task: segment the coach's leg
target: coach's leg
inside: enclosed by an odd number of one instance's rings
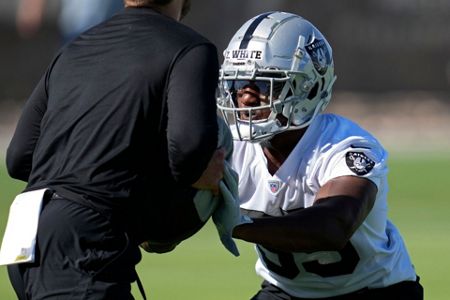
[[[102,248],[103,257],[99,259],[93,259],[93,263],[103,266],[93,273],[91,284],[89,288],[91,295],[88,299],[96,300],[101,299],[134,300],[131,291],[131,283],[138,280],[135,266],[141,258],[141,254],[138,246],[128,239],[128,235],[122,232],[118,232],[108,237],[104,242],[111,245]],[[142,289],[140,293],[145,293]]]
[[[25,290],[32,300],[52,299],[77,300],[97,300],[101,299],[116,300],[125,300],[132,299],[131,292],[131,284],[135,279],[135,266],[140,259],[140,252],[138,246],[129,242],[124,232],[114,228],[108,219],[99,213],[89,208],[65,199],[53,199],[43,209],[39,223],[37,239],[37,245],[40,252],[36,267],[27,269],[24,278]]]
[[[25,291],[25,287],[23,277],[23,273],[21,269],[21,265],[17,264],[13,264],[15,265],[8,265],[7,268],[9,278],[13,288],[17,296],[18,300],[26,300]]]

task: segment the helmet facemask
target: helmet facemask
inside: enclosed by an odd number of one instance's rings
[[[283,126],[276,116],[283,111],[277,97],[286,90],[286,82],[288,82],[288,77],[281,72],[272,70],[268,71],[260,70],[255,68],[250,72],[243,71],[229,72],[221,72],[220,77],[218,104],[218,108],[222,113],[224,118],[229,125],[235,139],[244,140],[252,140],[256,136],[263,138],[269,135],[274,131]],[[250,104],[244,105],[238,102],[238,94],[247,94],[257,101]]]

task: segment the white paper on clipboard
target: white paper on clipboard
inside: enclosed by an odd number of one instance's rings
[[[30,262],[34,262],[35,256],[35,248],[37,231],[39,218],[41,211],[45,193],[49,189],[41,189],[22,193],[17,195],[10,207],[8,219],[0,250],[0,265],[4,265]]]

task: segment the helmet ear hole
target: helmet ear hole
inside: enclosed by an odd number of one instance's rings
[[[316,96],[318,92],[319,85],[317,81],[310,91],[307,97],[310,100],[314,99]]]

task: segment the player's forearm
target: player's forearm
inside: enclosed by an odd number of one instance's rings
[[[342,220],[332,212],[328,210],[311,208],[291,215],[281,217],[255,218],[253,223],[239,225],[234,229],[233,234],[234,237],[245,241],[262,245],[265,247],[275,249],[279,251],[294,252],[328,251],[339,250],[343,247],[351,236],[345,224],[342,224]]]

